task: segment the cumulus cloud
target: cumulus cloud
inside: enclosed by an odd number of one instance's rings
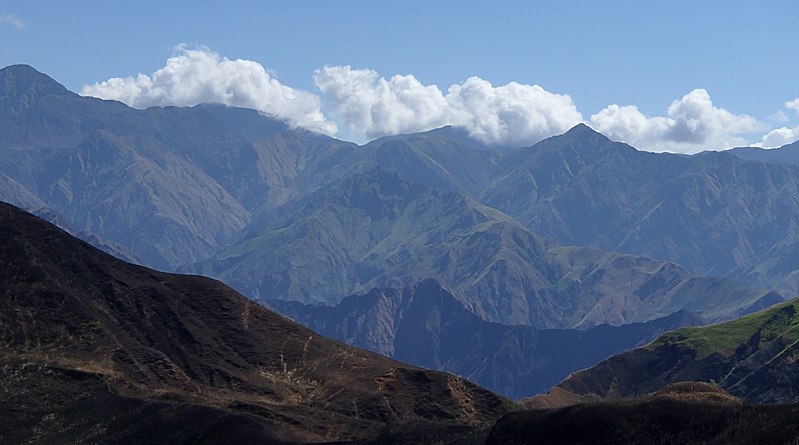
[[[774,148],[789,144],[799,140],[799,126],[792,128],[791,128],[785,126],[772,130],[763,136],[761,142],[752,145],[765,148]],[[792,109],[799,114],[799,98],[785,102],[785,108]],[[778,111],[785,117],[784,122],[789,120],[782,111]]]
[[[355,69],[350,66],[326,66],[313,72],[314,81],[325,102],[317,94],[292,88],[281,83],[259,63],[243,59],[230,60],[205,47],[192,48],[180,44],[163,67],[153,73],[121,78],[113,78],[84,87],[81,94],[120,101],[136,108],[155,106],[191,106],[204,102],[214,102],[256,109],[292,125],[331,135],[337,134],[337,125],[324,114],[323,109],[339,124],[348,128],[351,136],[365,140],[382,136],[423,131],[447,125],[462,127],[474,138],[486,143],[519,146],[532,144],[553,135],[562,133],[584,120],[569,95],[552,93],[539,86],[512,82],[498,87],[479,77],[472,77],[443,91],[437,85],[425,85],[412,75],[396,75],[387,79],[371,69]],[[705,89],[695,89],[671,104],[663,116],[646,116],[636,106],[612,104],[591,116],[589,123],[593,128],[613,139],[626,142],[640,149],[689,153],[710,149],[720,149],[749,144],[746,137],[767,128],[751,116],[733,113],[714,104]],[[771,147],[783,145],[799,139],[799,127],[790,128],[787,114],[781,111],[766,119],[782,126],[768,132],[756,146]],[[12,14],[0,14],[0,22],[22,29],[25,24]],[[785,107],[799,113],[799,97],[785,103]]]
[[[445,125],[446,119],[445,115],[446,101],[437,86],[425,86],[412,76],[395,76],[388,80],[381,78],[378,73],[372,70],[353,69],[349,66],[327,66],[314,72],[315,83],[322,93],[327,96],[335,110],[335,114],[356,132],[370,138],[390,134],[395,134]]]
[[[763,125],[751,116],[734,114],[723,108],[714,106],[706,89],[695,89],[670,105],[665,116],[649,117],[640,112],[636,106],[627,106],[611,105],[591,116],[591,123],[595,129],[613,139],[626,142],[638,148],[655,151],[669,151],[691,153],[709,149],[721,149],[746,144],[746,139],[741,136],[763,129]]]
[[[176,48],[176,54],[167,60],[166,65],[150,75],[139,73],[136,77],[114,78],[83,87],[81,95],[117,100],[135,108],[146,108],[152,106],[191,106],[205,102],[214,102],[255,109],[285,121],[291,125],[327,134],[335,134],[336,126],[326,118],[321,109],[321,102],[318,96],[308,92],[294,89],[280,83],[259,63],[243,59],[230,60],[205,47],[194,48],[181,45]]]
[[[15,13],[0,13],[0,25],[4,25],[9,26],[17,30],[21,30],[26,28],[26,25],[24,21],[16,17]]]
[[[786,113],[780,110],[772,114],[767,117],[767,120],[771,122],[784,123],[789,121],[790,120]]]
[[[445,94],[436,85],[424,85],[412,75],[396,75],[388,79],[382,77],[374,70],[353,68],[349,66],[325,66],[314,73],[315,83],[327,100],[334,113],[353,133],[369,139],[387,135],[422,131],[446,125],[464,127],[471,136],[484,142],[511,145],[531,144],[552,135],[562,133],[583,120],[569,96],[550,93],[537,85],[528,85],[512,82],[506,85],[495,87],[487,81],[474,76],[459,84],[452,85]]]
[[[798,113],[799,113],[799,97],[791,101],[786,102],[785,105],[787,108],[792,109]]]
[[[771,131],[764,135],[761,142],[753,145],[758,147],[767,148],[777,148],[791,143],[799,139],[799,126],[794,128],[782,127]]]

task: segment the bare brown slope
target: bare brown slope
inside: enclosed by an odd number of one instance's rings
[[[508,402],[460,378],[438,372],[422,370],[329,340],[244,298],[224,284],[207,278],[167,274],[121,262],[70,236],[55,227],[12,206],[0,203],[0,345],[2,349],[0,381],[0,412],[10,425],[31,416],[19,404],[55,413],[54,427],[41,426],[16,433],[40,432],[39,442],[56,441],[87,434],[86,428],[109,428],[118,413],[98,411],[106,397],[126,400],[119,412],[124,413],[128,404],[157,404],[157,412],[168,420],[180,418],[175,411],[209,410],[223,420],[244,413],[254,429],[276,439],[311,441],[369,438],[397,425],[476,426],[492,421],[508,408]],[[97,417],[69,423],[75,381],[90,382],[86,398],[101,400],[86,412],[97,412]],[[151,419],[153,415],[132,416],[130,429],[117,432],[129,440],[138,420]],[[35,397],[35,388],[55,387],[50,402]]]

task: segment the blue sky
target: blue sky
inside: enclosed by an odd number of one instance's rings
[[[611,136],[645,149],[691,152],[766,141],[780,145],[799,138],[799,53],[796,26],[799,2],[695,1],[654,2],[636,1],[537,2],[533,1],[464,2],[287,1],[239,2],[44,2],[11,0],[0,3],[0,66],[26,62],[75,91],[121,100],[138,107],[170,104],[189,105],[198,100],[210,100],[263,109],[290,122],[358,141],[396,132],[418,131],[442,124],[462,125],[483,141],[522,145],[561,131],[580,120]],[[187,71],[154,76],[170,59]],[[151,79],[150,83],[134,82],[139,72]],[[254,61],[266,74],[245,63],[223,62]],[[195,85],[196,91],[185,92],[185,85]],[[119,82],[100,84],[111,78],[120,78]],[[192,75],[184,86],[175,83]]]

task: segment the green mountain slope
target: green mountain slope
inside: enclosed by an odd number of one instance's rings
[[[795,403],[799,401],[799,372],[795,364],[799,351],[799,300],[792,300],[760,312],[718,325],[695,328],[684,328],[665,334],[648,346],[612,357],[592,368],[574,374],[554,388],[550,394],[533,403],[549,401],[571,401],[587,399],[627,397],[652,392],[668,384],[683,381],[713,382],[732,394],[753,402],[778,403]]]

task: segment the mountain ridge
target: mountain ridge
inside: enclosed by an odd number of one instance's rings
[[[0,104],[0,108],[10,108],[16,111],[29,108],[42,96],[64,96],[75,95],[53,79],[28,65],[19,64],[9,66],[0,70]]]
[[[782,163],[799,164],[799,141],[798,141],[776,148],[769,148],[769,149],[753,147],[737,147],[729,150],[726,152],[743,159],[762,162],[775,163]]]
[[[514,399],[542,393],[574,371],[588,367],[613,354],[648,343],[663,332],[679,327],[703,324],[702,320],[684,310],[664,318],[644,323],[632,323],[617,327],[602,325],[581,330],[565,329],[539,329],[521,325],[511,326],[484,321],[467,307],[465,299],[430,278],[401,289],[374,289],[363,295],[349,296],[334,306],[311,306],[296,302],[277,300],[265,301],[266,305],[322,334],[355,346],[406,362],[463,376],[489,389]]]
[[[761,292],[727,280],[692,276],[673,263],[583,247],[560,247],[535,235],[504,214],[460,194],[437,190],[403,180],[395,174],[378,167],[348,176],[313,199],[289,219],[251,234],[210,260],[184,270],[216,276],[254,298],[263,300],[282,299],[313,303],[335,303],[349,294],[366,292],[375,287],[400,287],[432,277],[454,290],[484,319],[509,324],[526,324],[542,328],[560,328],[649,321],[687,308],[710,321],[726,319],[763,304],[781,301],[780,294]]]
[[[270,200],[279,205],[290,197],[297,172],[310,166],[309,175],[325,178],[336,171],[326,159],[338,163],[337,153],[351,150],[354,145],[317,135],[296,131],[255,111],[222,106],[204,105],[190,108],[158,107],[137,111],[119,102],[83,97],[70,92],[45,75],[27,66],[23,71],[36,82],[47,84],[26,107],[16,110],[7,105],[25,92],[7,90],[20,87],[8,80],[17,69],[0,69],[0,77],[7,80],[7,88],[0,100],[0,136],[0,172],[66,218],[74,226],[125,246],[150,265],[172,269],[181,264],[199,261],[233,239],[248,223],[252,213],[263,211]],[[17,191],[0,192],[6,199],[24,206],[30,199],[19,197]]]
[[[799,221],[792,217],[799,209],[799,167],[783,163],[746,162],[732,153],[707,153],[691,156],[642,152],[624,144],[613,142],[583,124],[529,147],[503,151],[464,139],[463,131],[451,127],[381,139],[362,146],[291,128],[256,111],[210,104],[186,108],[171,107],[134,110],[118,102],[78,96],[30,67],[6,67],[1,102],[7,104],[30,89],[15,81],[14,71],[25,71],[33,84],[45,86],[25,108],[0,107],[0,172],[14,182],[0,181],[1,195],[23,206],[34,198],[63,215],[72,225],[125,247],[149,265],[172,269],[209,258],[249,230],[252,225],[274,224],[296,212],[309,196],[348,175],[380,166],[407,180],[446,191],[459,192],[514,217],[532,232],[563,245],[580,245],[674,261],[695,274],[720,276],[793,294],[799,292],[799,271],[791,264],[799,251]],[[110,193],[123,180],[132,200]],[[125,171],[131,163],[135,165],[124,178],[108,177],[107,171]],[[150,226],[134,236],[138,223]]]
[[[570,133],[550,138],[528,148],[517,150],[504,158],[499,168],[510,171],[482,192],[480,200],[514,217],[529,229],[562,245],[589,245],[611,250],[674,261],[694,273],[720,276],[796,294],[795,276],[782,270],[791,267],[791,257],[796,238],[799,169],[795,165],[762,163],[740,159],[729,153],[706,152],[691,156],[637,151],[628,145],[612,141],[584,126]]]

